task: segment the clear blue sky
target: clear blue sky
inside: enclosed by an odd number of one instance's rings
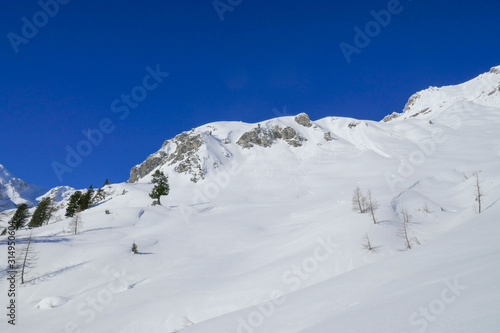
[[[329,116],[341,116],[377,120],[394,111],[400,112],[410,95],[427,87],[461,83],[500,64],[500,4],[496,1],[442,1],[402,0],[393,10],[390,23],[378,30],[372,23],[371,42],[352,55],[349,64],[339,46],[343,42],[355,46],[355,26],[364,31],[367,23],[374,20],[371,14],[395,5],[393,1],[316,1],[220,0],[232,9],[224,12],[222,22],[212,1],[190,0],[97,1],[63,0],[54,16],[39,13],[42,9],[36,0],[0,2],[1,37],[0,124],[0,163],[19,177],[46,187],[65,185],[81,188],[91,185],[100,186],[107,177],[112,182],[127,181],[130,168],[160,148],[163,141],[181,132],[209,122],[228,120],[255,122],[279,116],[273,109],[293,114],[307,112],[313,120]],[[53,171],[53,162],[64,164],[68,146],[74,150],[85,137],[81,131],[97,128],[106,117],[115,129],[104,135],[101,143],[69,173],[63,173],[61,182]],[[158,63],[162,72],[170,72],[157,87],[153,77],[146,80],[150,92],[141,87],[149,66],[154,70]],[[144,100],[127,107],[120,97],[133,91],[138,99],[146,91]],[[35,21],[40,27],[35,32],[27,27]],[[130,111],[126,118],[124,108]]]

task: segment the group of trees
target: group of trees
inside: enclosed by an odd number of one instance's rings
[[[84,195],[81,191],[76,191],[70,196],[68,206],[67,205],[65,216],[68,217],[72,217],[76,214],[89,208],[92,204],[94,190],[91,184]]]
[[[409,227],[411,222],[413,218],[408,212],[407,209],[403,208],[400,213],[402,217],[402,225],[399,229],[398,232],[398,236],[403,239],[405,248],[402,250],[407,250],[411,249],[414,244],[420,245],[420,243],[416,237],[410,235]]]
[[[353,192],[352,203],[352,210],[359,213],[370,213],[373,223],[376,224],[377,222],[374,212],[377,206],[377,202],[372,197],[371,190],[368,190],[366,197],[358,186]],[[403,250],[411,249],[414,244],[421,244],[416,237],[411,235],[409,226],[413,217],[408,213],[407,209],[402,209],[400,213],[402,217],[402,226],[398,230],[397,235],[403,239],[405,248]],[[366,234],[361,247],[370,251],[374,251],[377,247],[373,245],[367,233]]]
[[[100,187],[94,195],[95,190],[91,184],[84,194],[80,191],[75,192],[70,196],[68,206],[67,205],[65,216],[68,217],[74,217],[76,213],[86,210],[94,204],[103,200],[106,198],[106,193],[104,187],[110,183],[107,178],[102,187]]]
[[[76,235],[81,227],[82,221],[79,213],[89,208],[95,203],[104,200],[107,195],[103,187],[110,184],[107,178],[104,184],[95,194],[92,184],[84,194],[80,191],[74,192],[70,197],[65,216],[72,218],[70,222],[70,231]],[[16,255],[17,269],[20,275],[21,284],[25,283],[25,277],[29,269],[34,267],[38,258],[37,252],[35,251],[32,239],[32,234],[31,232],[24,245],[20,249]],[[27,226],[30,228],[36,228],[48,223],[56,209],[53,201],[50,197],[46,197],[39,202]],[[160,205],[160,197],[169,194],[169,190],[168,177],[164,173],[157,170],[153,176],[152,184],[155,184],[149,196],[157,201]],[[30,216],[29,211],[29,206],[26,204],[19,204],[9,223],[14,226],[16,230],[25,227]],[[131,249],[134,254],[139,254],[137,245],[134,242]],[[0,209],[0,217],[6,216],[4,211]]]
[[[370,213],[370,214],[375,225],[377,221],[374,212],[377,206],[377,202],[372,197],[371,189],[367,191],[367,196],[365,196],[359,187],[356,187],[353,194],[352,201],[352,207],[353,211],[361,213]]]
[[[370,213],[373,221],[376,225],[376,220],[374,210],[376,209],[377,203],[372,197],[371,191],[368,190],[366,197],[358,186],[353,192],[352,203],[352,210],[359,213]],[[403,208],[399,213],[401,217],[402,223],[401,227],[398,229],[397,234],[404,242],[404,250],[412,249],[415,244],[420,245],[419,240],[411,233],[410,228],[411,222],[413,218],[406,208]],[[475,171],[472,175],[473,177],[474,195],[477,206],[475,207],[478,214],[481,214],[483,210],[483,198],[485,195],[482,186],[483,181],[479,178],[479,172]],[[369,238],[367,233],[361,246],[369,251],[373,251],[376,247],[373,246]],[[425,202],[423,211],[429,214],[430,210]],[[464,175],[466,179],[470,178]],[[441,211],[445,211],[442,207]]]
[[[72,232],[77,233],[78,229],[81,224],[81,220],[77,215],[81,212],[91,207],[94,203],[99,202],[105,199],[107,194],[103,188],[110,183],[107,178],[102,187],[98,189],[96,193],[92,185],[88,188],[86,192],[76,191],[70,196],[66,211],[65,216],[73,218],[70,224]],[[46,197],[39,202],[28,224],[29,217],[30,217],[28,204],[19,204],[11,220],[11,224],[15,226],[16,230],[27,226],[30,228],[36,228],[48,223],[56,209],[53,201],[50,197]],[[150,197],[157,200],[158,204],[161,204],[160,197],[169,194],[169,190],[168,177],[162,172],[158,170],[153,174],[152,182],[154,185]],[[2,211],[0,211],[3,217],[6,214]]]
[[[35,210],[28,224],[27,223],[30,217],[29,210],[29,206],[26,204],[19,204],[14,214],[11,219],[10,224],[14,226],[16,230],[25,227],[26,225],[30,228],[36,228],[48,223],[56,209],[51,198],[47,197],[40,201]]]

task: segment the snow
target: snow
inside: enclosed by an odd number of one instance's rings
[[[38,265],[27,274],[28,283],[18,287],[18,327],[10,327],[3,318],[0,322],[1,332],[204,332],[499,332],[500,324],[499,252],[500,180],[500,92],[488,95],[498,83],[499,74],[487,73],[462,85],[431,89],[422,95],[413,108],[402,116],[386,123],[346,118],[325,118],[313,122],[314,127],[303,127],[288,116],[261,122],[261,126],[291,126],[305,139],[302,147],[292,147],[279,140],[269,148],[255,147],[244,150],[235,143],[243,133],[258,125],[235,122],[217,122],[196,128],[206,143],[198,154],[209,164],[221,162],[217,169],[207,168],[206,179],[194,183],[165,164],[159,168],[169,175],[171,193],[161,199],[163,206],[152,206],[150,175],[137,182],[106,185],[107,199],[81,214],[83,229],[78,235],[67,233],[69,219],[64,218],[64,206],[74,189],[61,188],[50,191],[62,208],[49,225],[33,230],[34,245],[39,253]],[[369,215],[351,211],[352,193],[358,185],[365,194],[370,189],[378,203],[375,213],[378,221],[375,225]],[[397,233],[402,224],[401,210],[406,208],[413,217],[409,232],[422,243],[407,251]],[[0,237],[0,300],[6,301],[6,240]],[[477,214],[474,196],[474,171],[478,171],[484,193],[482,214]],[[366,234],[376,249],[372,253],[361,247]],[[130,252],[133,241],[138,245],[139,255]],[[20,230],[17,238],[25,239],[30,231]],[[431,112],[408,117],[430,106]],[[324,132],[331,132],[333,141],[325,141]],[[360,122],[350,129],[351,122]]]
[[[36,198],[46,192],[47,190],[42,187],[35,184],[27,183],[16,177],[3,166],[0,163],[0,209],[12,208],[23,203],[28,204],[28,206],[35,206],[37,202]]]

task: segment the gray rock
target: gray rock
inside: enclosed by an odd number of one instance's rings
[[[255,145],[263,147],[269,147],[275,142],[280,139],[284,140],[290,145],[294,147],[302,146],[302,142],[307,140],[304,138],[300,137],[296,131],[291,127],[288,126],[283,129],[277,125],[271,128],[263,128],[259,125],[258,127],[244,133],[236,143],[243,148],[250,148]]]
[[[407,112],[415,103],[419,98],[420,100],[421,94],[417,92],[418,93],[416,93],[410,97],[405,105],[404,110],[403,108],[403,113]]]
[[[312,126],[312,122],[310,120],[309,116],[305,113],[301,113],[297,115],[294,120],[299,124],[306,127],[310,127]]]
[[[350,123],[349,122],[348,126],[350,129],[354,128],[361,123],[359,122],[354,121]]]
[[[175,151],[167,155],[163,150],[161,150],[156,153],[151,155],[142,163],[132,168],[128,182],[133,183],[144,177],[158,167],[164,164],[171,165],[176,165],[175,171],[179,173],[185,173],[191,175],[191,180],[196,182],[200,179],[204,179],[205,173],[201,166],[201,160],[196,154],[204,143],[200,134],[194,135],[193,130],[190,132],[185,132],[178,135],[172,139],[164,142],[161,149],[164,149],[169,145],[175,145]]]
[[[402,114],[395,112],[394,112],[390,115],[385,116],[382,120],[383,122],[387,122],[399,117]]]
[[[130,176],[128,182],[133,183],[144,177],[152,171],[157,167],[161,165],[163,160],[165,153],[160,151],[160,152],[150,155],[144,162],[139,165],[133,167],[130,172]]]

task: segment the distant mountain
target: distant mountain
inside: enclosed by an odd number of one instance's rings
[[[25,182],[21,179],[16,177],[11,173],[2,165],[0,163],[0,210],[4,210],[14,208],[18,205],[25,203],[31,206],[35,206],[37,203],[37,198],[47,192],[47,189],[37,185]]]

